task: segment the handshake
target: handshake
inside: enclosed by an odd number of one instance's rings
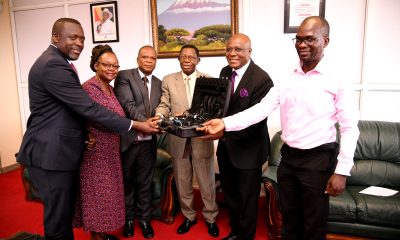
[[[134,121],[132,120],[131,130],[134,130],[140,132],[145,135],[148,135],[160,133],[160,129],[158,127],[160,119],[160,116],[154,116],[156,117],[152,117],[143,122],[138,121]]]
[[[161,131],[158,127],[160,120],[160,116],[156,116],[151,118],[150,118],[143,122],[131,120],[131,130],[137,131],[145,135],[157,134],[161,132]],[[96,145],[96,140],[97,142],[95,135],[90,132],[89,132],[85,141],[86,147],[86,149],[90,151],[93,150]]]

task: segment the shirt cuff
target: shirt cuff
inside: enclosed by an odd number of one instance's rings
[[[225,131],[229,132],[230,131],[235,131],[235,125],[233,119],[232,121],[232,117],[226,117],[221,120],[224,122],[225,127]]]
[[[351,165],[349,162],[349,164],[339,161],[338,162],[334,173],[346,176],[350,176],[351,175],[350,173],[353,166],[353,160],[351,160]]]

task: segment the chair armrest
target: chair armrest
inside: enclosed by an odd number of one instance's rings
[[[161,211],[161,215],[160,217],[162,221],[168,224],[172,224],[179,205],[175,184],[173,172],[173,168],[171,162],[171,157],[169,153],[161,147],[157,147],[157,155],[156,168],[161,169],[161,191],[160,198],[159,207]]]
[[[178,200],[175,185],[174,177],[173,173],[172,166],[167,169],[170,170],[165,172],[165,181],[164,181],[162,193],[161,198],[161,209],[162,213],[161,220],[166,223],[168,224],[172,224],[174,220],[175,210],[177,206],[176,205],[178,204]]]
[[[34,188],[31,181],[28,169],[22,164],[20,165],[21,173],[21,177],[25,192],[25,200],[28,201],[34,201],[41,202],[41,201]]]
[[[266,213],[266,222],[268,230],[270,240],[282,239],[282,215],[280,209],[279,202],[279,198],[278,185],[276,179],[276,167],[269,166],[263,174],[263,183],[266,195],[266,206],[267,204]]]
[[[276,184],[277,182],[277,170],[278,166],[273,166],[269,165],[263,172],[262,174],[263,180],[266,179],[270,179],[270,180],[275,182]]]

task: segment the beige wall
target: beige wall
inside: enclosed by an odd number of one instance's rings
[[[22,133],[19,103],[19,99],[18,95],[14,59],[9,9],[8,6],[8,1],[4,1],[3,9],[0,13],[0,29],[1,33],[0,42],[0,61],[1,71],[0,104],[1,113],[2,117],[0,117],[0,147],[1,169],[7,168],[16,163],[14,154],[18,151],[22,137]]]

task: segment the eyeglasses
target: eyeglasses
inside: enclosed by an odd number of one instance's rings
[[[96,62],[100,64],[105,68],[110,69],[114,69],[118,70],[120,67],[119,65],[115,64],[109,64],[101,62]]]
[[[183,55],[181,56],[180,56],[177,58],[181,61],[184,61],[188,59],[189,61],[193,61],[197,59],[197,57],[193,56],[188,55],[190,56]]]
[[[303,42],[308,46],[312,46],[315,42],[316,41],[319,39],[314,37],[309,36],[307,37],[296,37],[292,39],[292,40],[295,45],[299,45]]]
[[[241,48],[240,48],[234,47],[236,48],[226,48],[226,53],[229,53],[233,52],[238,53],[244,52],[242,51],[249,49],[247,48],[243,48],[245,49]]]

